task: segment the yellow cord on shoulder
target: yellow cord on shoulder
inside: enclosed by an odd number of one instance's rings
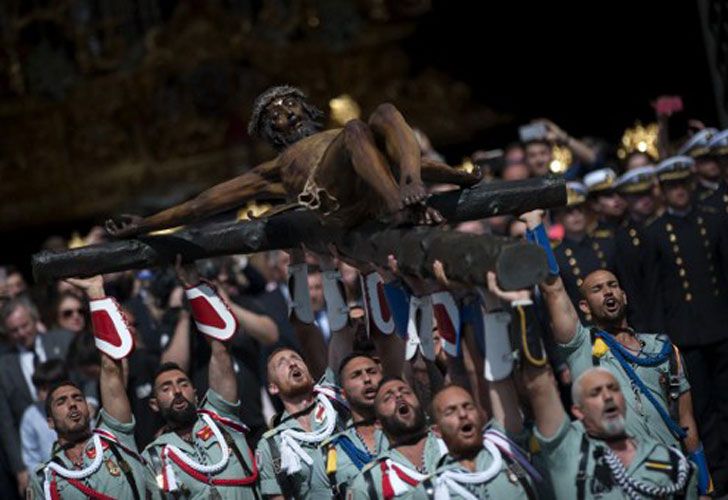
[[[527,334],[526,315],[523,306],[517,304],[516,309],[519,315],[522,346],[524,355],[530,364],[536,367],[541,367],[547,364],[547,356],[545,355],[540,359],[536,359],[529,350],[527,342]]]

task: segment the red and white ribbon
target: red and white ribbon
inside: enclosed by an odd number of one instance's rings
[[[450,494],[451,492],[466,500],[478,500],[478,497],[472,494],[464,485],[482,485],[489,482],[498,475],[501,471],[503,463],[502,456],[498,448],[494,444],[486,439],[483,444],[485,448],[492,457],[491,463],[485,470],[474,472],[461,471],[454,469],[450,469],[438,474],[435,480],[435,500],[450,500]]]
[[[227,341],[238,331],[238,322],[229,307],[217,293],[213,285],[202,282],[185,290],[185,294],[189,302],[192,316],[199,331],[204,334],[218,341]]]
[[[389,499],[406,493],[416,486],[429,475],[423,474],[409,468],[388,458],[380,463],[380,467],[382,474],[382,494],[385,499]]]
[[[460,314],[458,306],[452,294],[448,291],[440,291],[431,295],[433,307],[433,312],[444,351],[451,356],[456,357],[459,355],[459,340]]]
[[[395,323],[384,292],[384,283],[380,274],[375,272],[361,276],[362,295],[368,319],[367,324],[367,330],[370,337],[373,331],[377,331],[382,334],[389,335],[395,331]]]
[[[93,332],[96,346],[100,351],[117,360],[127,357],[134,348],[134,340],[120,307],[116,300],[110,297],[100,299],[90,300],[90,307]]]

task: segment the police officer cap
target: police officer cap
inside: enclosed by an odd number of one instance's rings
[[[711,154],[720,155],[728,155],[728,129],[719,132],[714,135],[713,136],[708,144],[708,148]]]
[[[687,156],[674,156],[662,161],[657,167],[655,172],[657,177],[660,182],[680,180],[688,178],[692,173],[692,168],[695,163],[693,159]]]
[[[579,182],[571,181],[566,183],[567,195],[567,205],[571,206],[583,204],[586,200],[588,192],[586,186]]]
[[[603,168],[591,172],[584,176],[583,182],[586,187],[589,194],[595,194],[600,192],[609,190],[614,188],[614,184],[617,177],[616,173],[610,168]]]
[[[625,194],[642,192],[651,189],[653,185],[655,177],[655,167],[651,165],[646,165],[628,171],[618,178],[614,185],[615,189],[620,193],[625,193]]]
[[[718,131],[716,128],[705,128],[694,134],[678,151],[678,155],[685,155],[693,157],[693,158],[706,155],[710,152],[708,146],[711,139]]]

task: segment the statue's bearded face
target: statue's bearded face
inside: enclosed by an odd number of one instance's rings
[[[263,116],[262,136],[276,149],[282,150],[304,138],[314,134],[320,130],[320,125],[315,119],[310,111],[310,105],[295,95],[289,95],[271,101],[265,109]]]

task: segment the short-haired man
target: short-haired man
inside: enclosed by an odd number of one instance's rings
[[[268,389],[271,395],[279,397],[284,407],[284,411],[275,427],[263,435],[257,446],[256,455],[261,471],[261,492],[268,498],[328,498],[332,494],[327,484],[313,480],[317,468],[324,470],[323,456],[318,446],[344,426],[349,414],[341,406],[333,388],[315,384],[309,369],[300,354],[289,348],[284,347],[272,352],[267,361]]]
[[[550,369],[527,366],[524,370],[524,384],[534,413],[536,426],[534,431],[540,447],[540,453],[550,473],[556,498],[585,500],[595,498],[681,498],[694,499],[698,497],[694,467],[678,449],[645,436],[634,436],[628,431],[629,409],[619,382],[612,371],[602,367],[592,367],[581,373],[572,385],[573,401],[572,412],[578,422],[571,422],[563,408]]]
[[[388,448],[388,440],[376,423],[374,404],[377,388],[382,379],[382,368],[379,362],[370,355],[362,352],[353,352],[342,360],[339,370],[339,379],[342,393],[349,405],[351,418],[347,423],[345,429],[322,443],[321,448],[324,454],[324,458],[326,477],[323,477],[318,469],[314,472],[314,481],[322,481],[332,488],[336,498],[344,498],[348,486],[353,478],[369,463]]]
[[[362,470],[351,483],[347,498],[374,500],[404,496],[429,475],[435,471],[440,460],[447,452],[445,444],[428,428],[424,409],[411,387],[401,379],[394,377],[382,380],[376,393],[375,403],[375,414],[390,443],[390,448]]]
[[[505,435],[500,425],[489,426],[485,440],[483,433],[483,416],[470,393],[460,386],[451,385],[443,388],[433,397],[432,405],[433,431],[441,437],[447,446],[448,453],[434,473],[418,485],[412,493],[412,498],[426,498],[447,492],[449,498],[471,500],[482,498],[534,498],[535,491],[529,477],[523,468],[526,462],[525,455],[514,447]]]
[[[194,387],[188,375],[175,363],[164,363],[153,379],[153,395],[149,402],[151,409],[161,415],[165,423],[162,433],[142,453],[147,461],[146,478],[147,489],[153,498],[174,497],[256,499],[260,496],[257,465],[245,439],[246,428],[239,418],[240,404],[232,360],[226,343],[239,330],[235,318],[210,285],[200,281],[192,266],[183,270],[178,264],[178,277],[186,288],[185,292],[198,330],[206,335],[210,345],[211,355],[208,371],[209,389],[205,397],[199,401]]]
[[[40,499],[126,498],[140,500],[144,494],[144,469],[134,441],[134,420],[125,388],[122,361],[133,349],[133,341],[117,303],[105,296],[102,277],[97,276],[92,278],[67,280],[85,291],[90,300],[94,333],[97,346],[101,352],[101,369],[99,386],[103,408],[100,412],[95,431],[91,431],[89,408],[83,393],[75,384],[67,380],[57,383],[49,389],[45,404],[48,423],[57,433],[58,441],[51,460],[37,468],[31,479],[30,497]]]

